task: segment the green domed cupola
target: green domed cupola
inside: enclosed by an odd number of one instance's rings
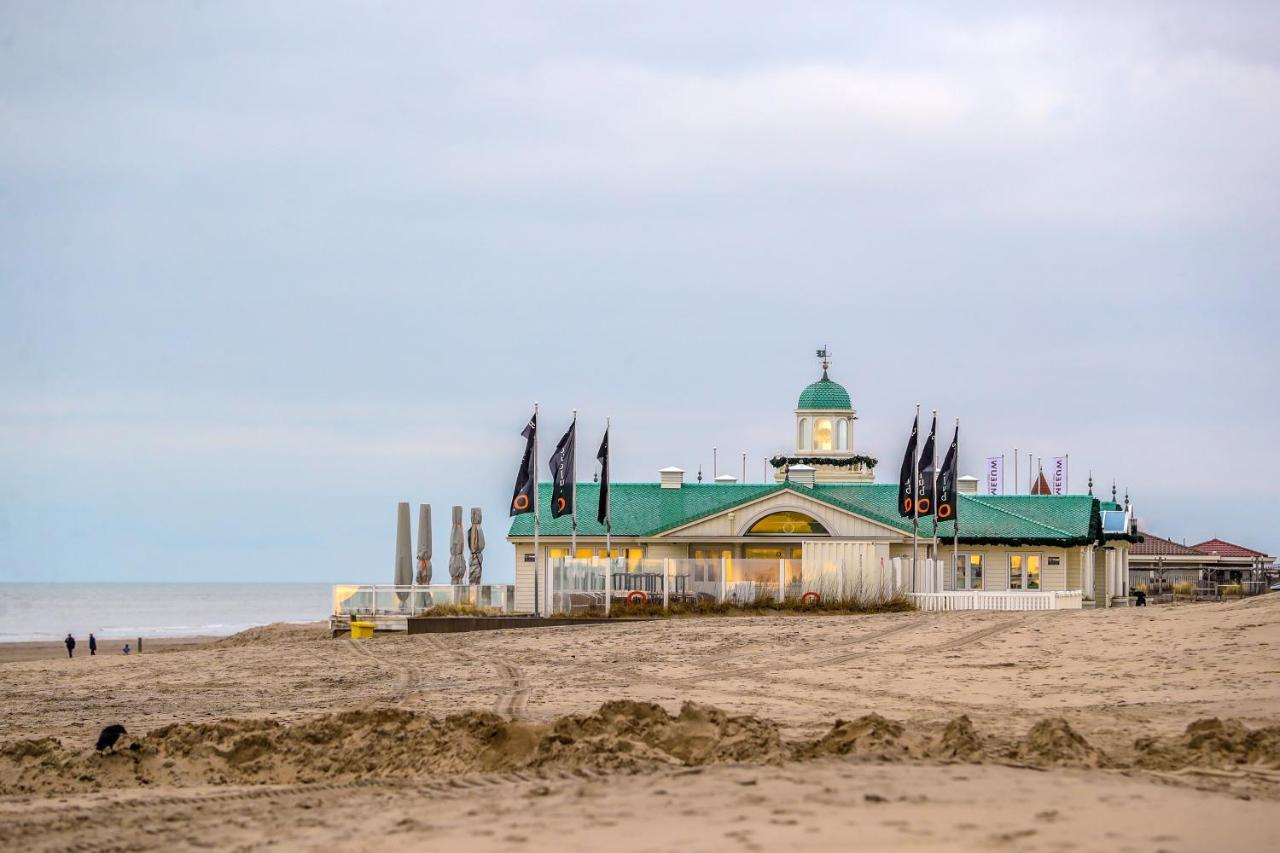
[[[822,378],[806,387],[800,394],[796,409],[804,411],[852,410],[851,398],[844,386],[828,378],[825,368]]]
[[[796,436],[794,453],[784,457],[788,463],[808,465],[816,471],[816,480],[820,482],[873,482],[875,460],[855,453],[854,428],[857,416],[846,388],[829,377],[829,351],[824,347],[816,351],[822,367],[822,378],[806,387],[800,395],[795,410]],[[786,477],[786,472],[780,469],[775,476],[780,480]]]

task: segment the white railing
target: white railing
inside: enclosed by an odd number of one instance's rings
[[[978,610],[1031,611],[1081,609],[1083,597],[1082,590],[1067,591],[1009,591],[999,592],[977,591],[965,591],[922,593],[911,593],[911,600],[920,611]]]
[[[510,613],[514,611],[514,586],[509,584],[451,585],[412,585],[345,584],[333,586],[331,615],[337,617],[370,616],[406,616],[428,614],[433,608],[441,606],[466,606],[498,613]]]

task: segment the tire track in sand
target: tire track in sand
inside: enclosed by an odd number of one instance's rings
[[[691,686],[699,682],[774,672],[781,670],[805,669],[840,665],[864,654],[864,650],[859,648],[855,651],[848,651],[810,661],[788,661],[780,663],[736,668],[699,674],[669,681],[673,686]],[[934,653],[963,647],[1011,629],[1023,623],[1024,617],[1014,617],[982,628],[933,646],[903,650],[897,653],[918,655]],[[922,624],[916,621],[887,628],[852,639],[844,644],[846,649],[852,646],[861,646],[902,632]]]
[[[485,657],[482,662],[492,667],[503,682],[503,688],[494,701],[493,710],[496,714],[513,719],[524,719],[531,690],[526,674],[520,666],[508,659],[496,656]],[[433,649],[451,653],[465,662],[474,664],[477,660],[477,656],[457,648],[450,647],[433,635],[416,635],[415,639]]]

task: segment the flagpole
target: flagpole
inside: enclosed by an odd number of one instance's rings
[[[570,472],[571,480],[571,500],[572,504],[571,513],[572,528],[571,537],[571,559],[576,560],[577,556],[576,540],[577,534],[576,468],[576,418],[577,410],[573,409],[572,423],[574,431],[572,468]]]
[[[918,518],[919,486],[919,461],[918,454],[913,452],[913,488],[914,498],[912,502],[913,536],[912,586],[914,590],[917,575],[918,557]],[[916,431],[918,436],[920,404],[916,405]]]
[[[1015,445],[1014,450],[1014,475],[1013,480],[1015,485],[1015,489],[1014,493],[1015,495],[1019,493],[1018,466],[1019,456],[1017,447]]]
[[[609,571],[612,571],[611,529],[611,493],[608,489],[606,484],[605,516],[606,538],[606,562],[609,567]],[[607,448],[605,465],[608,466],[611,455],[611,445]],[[606,437],[610,436],[610,418],[606,416]]]
[[[534,604],[535,616],[540,614],[541,609],[538,599],[538,575],[543,572],[539,544],[539,489],[537,468],[538,464],[538,429],[537,424],[538,402],[534,401],[533,465],[534,470],[532,487],[533,499],[534,531],[533,536],[534,568]],[[542,583],[545,585],[545,576]]]
[[[933,539],[932,544],[932,559],[938,560],[937,515],[937,486],[936,488],[938,468],[937,461],[938,457],[936,435],[935,436],[933,458],[933,482],[931,488],[931,497]],[[937,409],[933,410],[933,420],[936,425]]]
[[[953,524],[953,580],[956,576],[956,571],[958,567],[958,516],[959,494],[957,489],[952,495],[955,506],[952,516]],[[958,432],[959,420],[958,416],[955,420],[956,452],[954,463],[957,472],[959,469]]]

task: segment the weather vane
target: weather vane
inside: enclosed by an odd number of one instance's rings
[[[823,378],[827,379],[827,373],[830,363],[830,358],[829,351],[826,345],[816,350],[816,356],[820,359],[823,372]]]

